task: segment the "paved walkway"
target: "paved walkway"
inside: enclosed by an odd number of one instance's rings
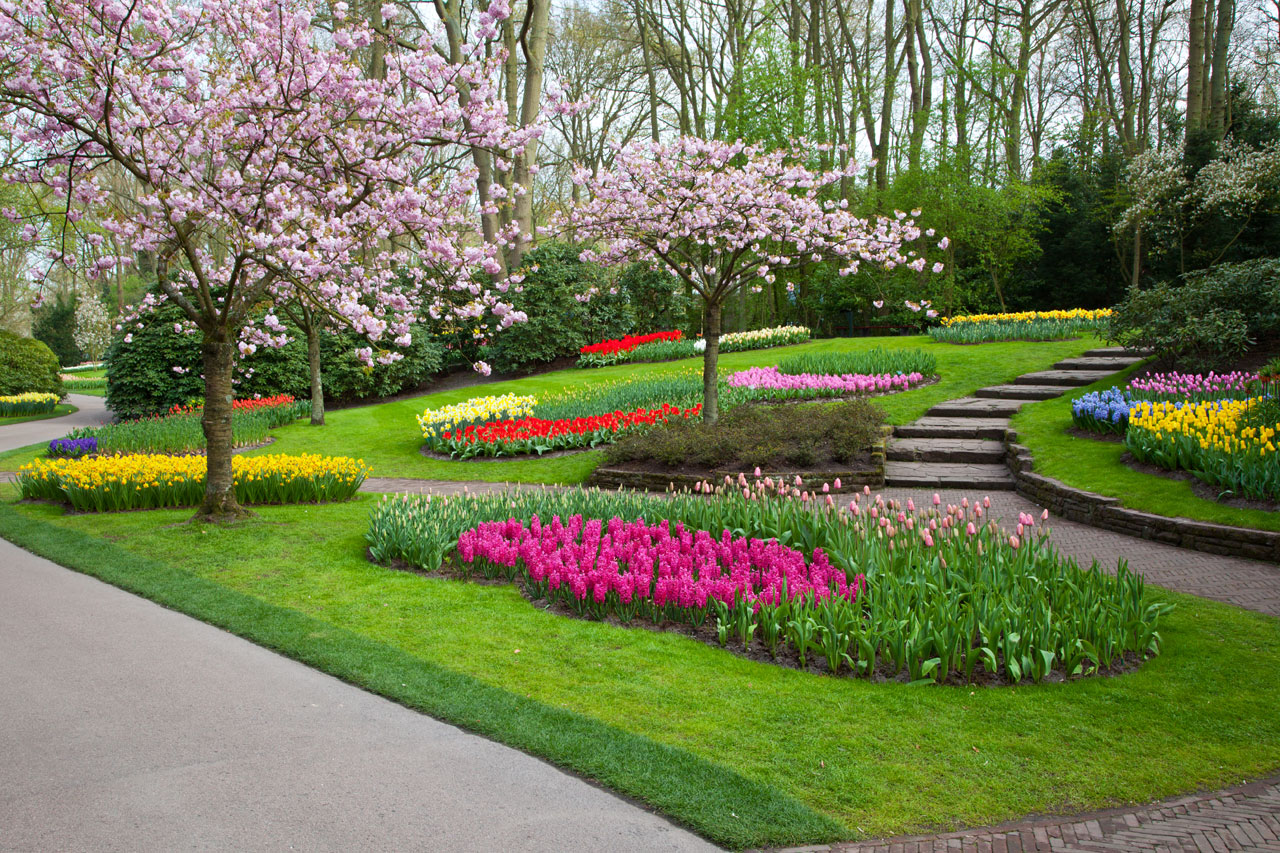
[[[0,452],[61,437],[73,428],[81,426],[95,426],[114,419],[105,406],[104,398],[90,395],[69,394],[69,402],[79,408],[76,412],[60,417],[0,426]]]
[[[523,753],[463,732],[209,626],[0,542],[0,851],[93,851],[188,850],[711,851],[713,846],[668,821]]]

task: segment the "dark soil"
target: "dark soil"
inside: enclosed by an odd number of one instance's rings
[[[470,462],[507,462],[531,459],[545,459],[582,454],[598,448],[576,448],[547,452],[540,455],[533,453],[525,453],[502,456],[478,456],[463,460],[456,459],[449,455],[430,451],[424,444],[419,451],[425,457],[437,460],[469,463]]]
[[[869,470],[875,467],[870,450],[864,450],[851,454],[844,462],[835,462],[828,454],[826,458],[807,465],[784,465],[762,466],[762,475],[789,480],[798,473],[808,479],[825,476],[829,478],[846,475],[852,472]],[[714,485],[723,482],[724,475],[731,472],[734,478],[739,471],[749,474],[755,466],[703,466],[687,463],[672,466],[652,459],[609,463],[608,468],[629,472],[661,474],[665,476],[672,473],[708,480]]]
[[[806,655],[805,667],[801,667],[799,656],[790,645],[779,644],[777,657],[770,655],[762,641],[755,637],[745,649],[739,638],[731,637],[722,648],[734,655],[756,661],[819,674],[829,674],[829,666],[821,653]],[[570,618],[583,619],[573,609],[563,604],[533,598],[525,584],[500,578],[487,578],[477,575],[464,575],[448,568],[439,572],[427,572],[395,560],[389,567],[433,578],[492,586],[516,585],[523,596],[534,606],[549,612]],[[714,620],[709,620],[698,627],[681,622],[665,621],[657,625],[641,619],[624,622],[614,616],[608,616],[603,622],[618,627],[680,634],[710,646],[720,647]],[[1137,653],[1128,652],[1110,666],[1088,676],[1070,677],[1057,669],[1048,674],[1042,683],[1061,683],[1095,675],[1116,676],[1137,670],[1144,661]],[[975,667],[973,683],[954,674],[941,684],[953,686],[980,686],[997,688],[1010,685],[1002,663],[995,673],[989,673],[980,665]],[[869,679],[873,683],[895,682],[906,683],[911,679],[905,670],[895,672],[889,664],[878,660],[876,669]],[[841,664],[838,677],[854,677],[846,664]],[[366,558],[372,560],[367,551]]]
[[[1157,475],[1169,479],[1188,482],[1194,494],[1198,497],[1227,507],[1272,512],[1280,511],[1280,502],[1255,500],[1236,496],[1224,492],[1219,488],[1201,480],[1189,472],[1181,470],[1173,471],[1153,464],[1141,462],[1126,452],[1120,459],[1130,469],[1141,473]]]

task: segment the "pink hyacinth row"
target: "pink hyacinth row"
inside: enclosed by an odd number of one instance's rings
[[[781,373],[777,367],[755,367],[732,374],[728,379],[729,386],[756,389],[802,390],[811,389],[833,390],[851,394],[905,390],[924,381],[924,376],[918,372],[907,374],[798,374],[794,375]]]
[[[1248,384],[1258,379],[1258,374],[1241,371],[1235,371],[1225,374],[1217,374],[1211,371],[1207,374],[1187,374],[1176,372],[1148,374],[1130,381],[1129,388],[1132,390],[1183,398],[1201,395],[1246,391]]]
[[[822,549],[815,549],[811,563],[798,551],[771,540],[735,538],[726,530],[717,538],[704,531],[693,531],[665,520],[655,525],[615,517],[606,522],[574,515],[562,522],[558,515],[544,525],[535,514],[527,525],[514,518],[501,522],[485,522],[459,536],[456,552],[467,565],[479,559],[507,567],[522,567],[533,584],[545,583],[550,594],[561,597],[567,588],[575,601],[604,604],[613,600],[625,606],[642,601],[660,609],[669,605],[685,610],[704,610],[715,601],[731,607],[743,600],[754,609],[812,595],[814,602],[837,596],[854,602],[867,583],[860,573],[849,583],[844,571],[831,565]]]

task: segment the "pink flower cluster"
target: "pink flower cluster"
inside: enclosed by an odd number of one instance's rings
[[[921,373],[872,375],[866,374],[783,374],[775,367],[757,367],[733,373],[728,379],[729,386],[757,389],[800,390],[821,389],[850,394],[874,393],[905,390],[923,382],[925,377]]]
[[[1258,374],[1241,371],[1219,374],[1211,371],[1207,374],[1186,374],[1177,372],[1146,374],[1130,381],[1129,386],[1131,390],[1144,392],[1170,398],[1191,399],[1222,394],[1233,395],[1246,392],[1248,384],[1258,379]]]
[[[816,602],[835,596],[855,602],[867,583],[861,574],[849,582],[843,570],[833,567],[822,550],[816,548],[809,564],[800,552],[771,540],[735,538],[726,530],[717,538],[704,531],[692,531],[664,520],[656,525],[614,517],[607,522],[573,515],[564,522],[557,515],[545,526],[535,514],[527,526],[517,519],[483,523],[459,536],[457,550],[462,561],[469,564],[480,558],[504,567],[521,567],[535,585],[545,584],[550,598],[568,596],[571,601],[630,606],[642,599],[656,608],[672,607],[687,611],[706,610],[714,601],[732,607],[740,601],[750,602],[753,608],[809,596]]]

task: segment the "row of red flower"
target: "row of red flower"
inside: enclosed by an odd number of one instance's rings
[[[627,335],[620,339],[613,339],[581,347],[580,354],[612,355],[630,351],[643,344],[659,341],[677,341],[682,339],[682,333],[679,329],[642,335]]]
[[[479,456],[502,456],[590,447],[616,440],[622,434],[679,417],[687,419],[701,415],[701,404],[686,408],[664,404],[658,409],[637,408],[633,411],[621,411],[571,419],[550,420],[533,417],[495,421],[451,431],[443,431],[436,440],[428,439],[428,446],[432,451],[463,459]]]
[[[295,399],[292,395],[284,394],[278,394],[269,397],[238,399],[233,401],[232,406],[234,410],[251,411],[295,404]],[[184,405],[176,404],[170,408],[170,414],[188,414],[198,412],[203,408],[203,404],[193,404]]]

